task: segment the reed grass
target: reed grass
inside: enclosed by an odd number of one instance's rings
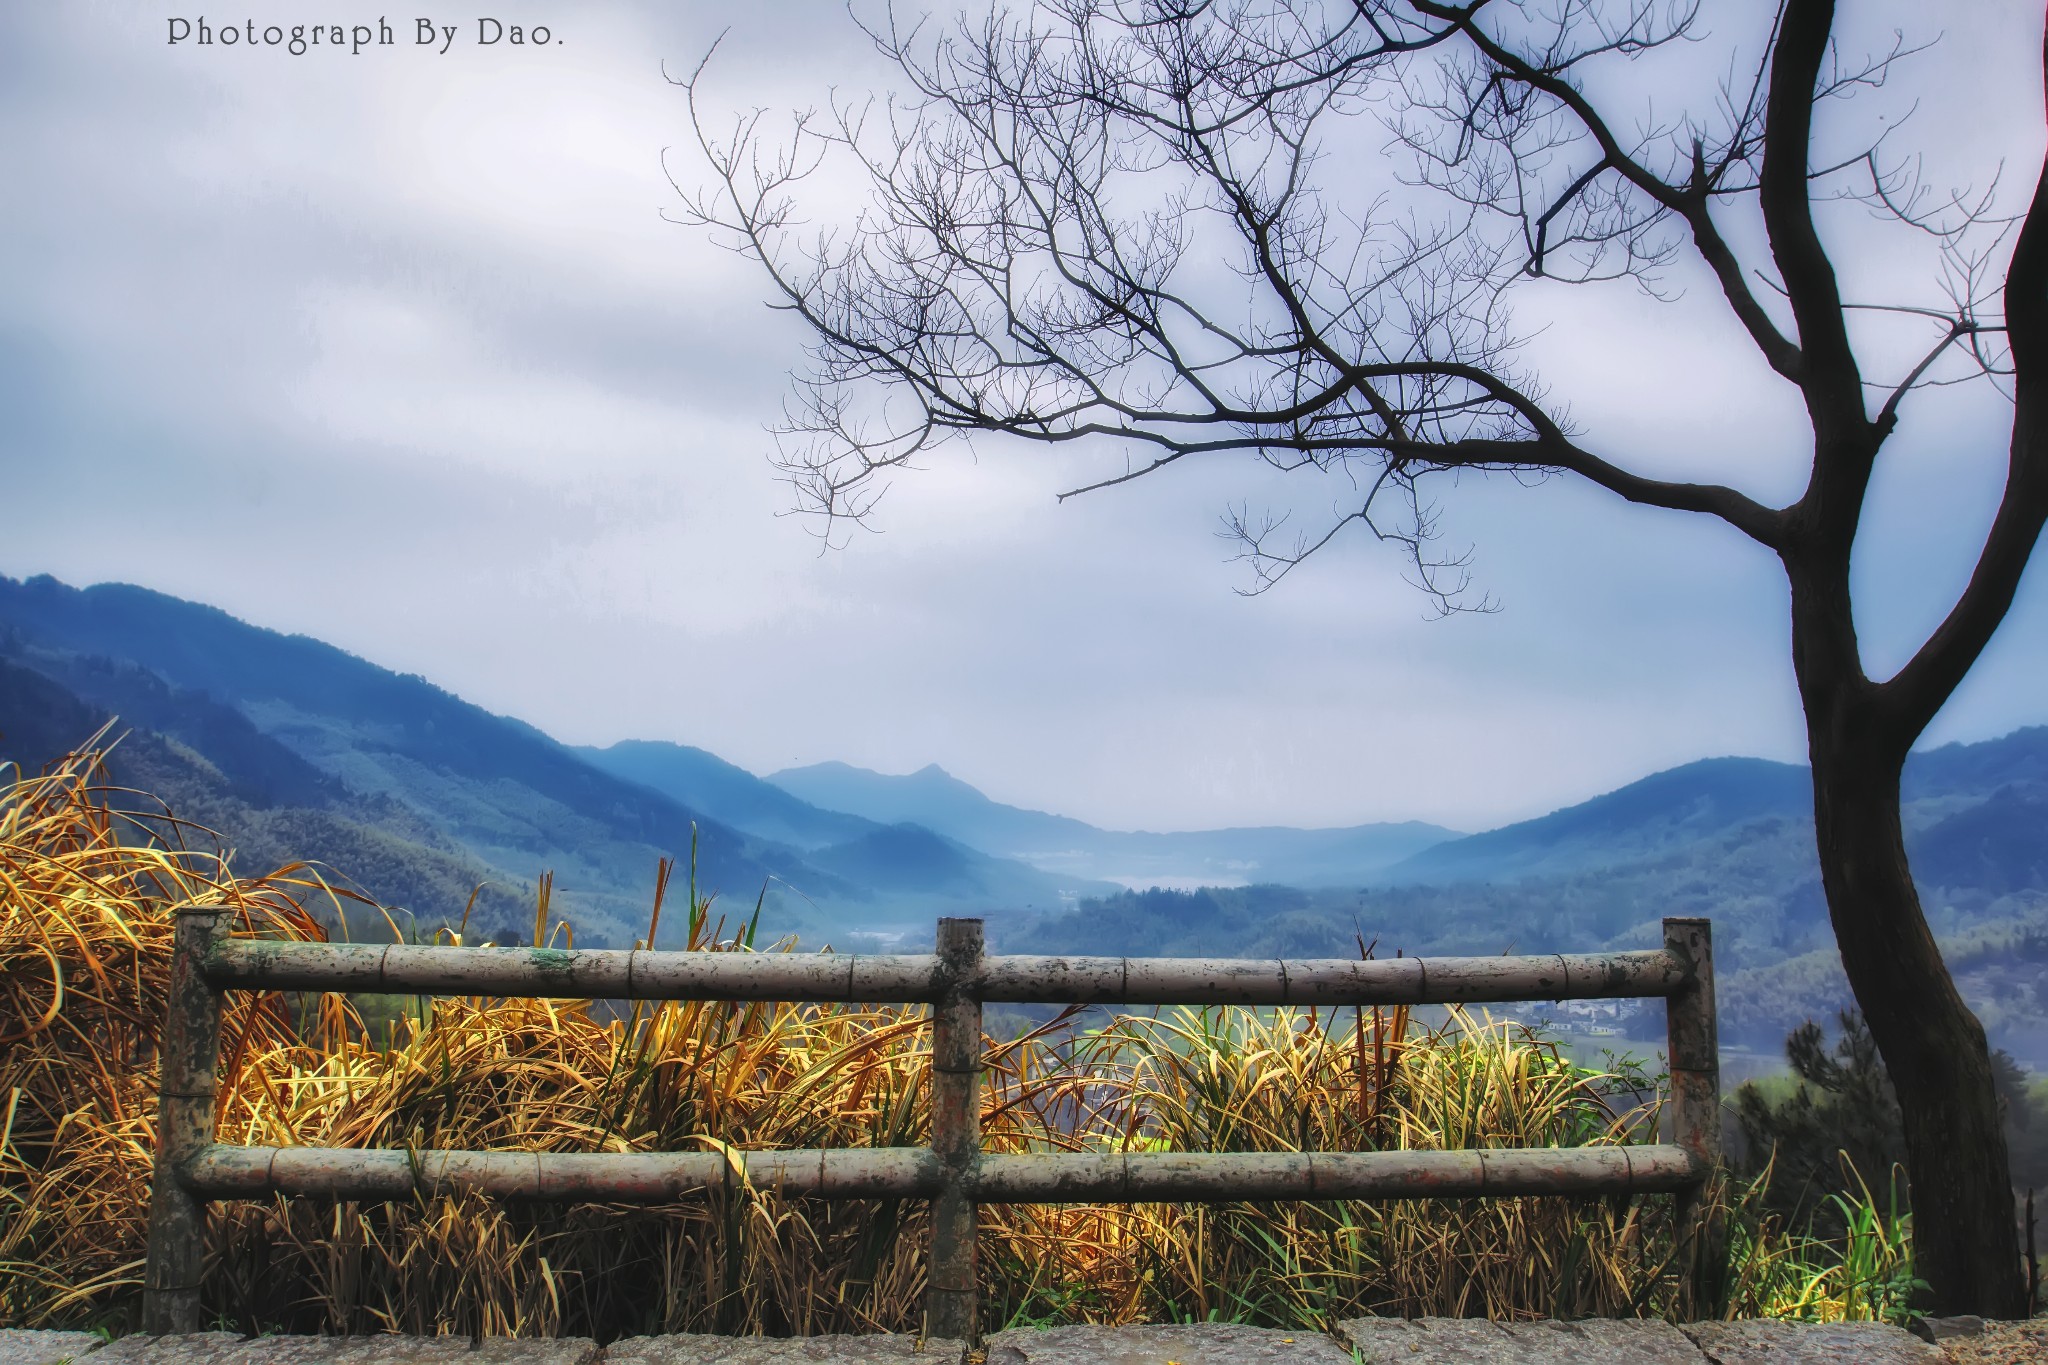
[[[620,1013],[582,1003],[483,999],[385,1001],[233,995],[225,1017],[218,1136],[254,1144],[591,1151],[890,1146],[925,1143],[930,1032],[923,1008],[669,1002]],[[95,756],[84,752],[38,776],[0,773],[0,1326],[130,1326],[139,1298],[156,1087],[155,1050],[174,907],[191,902],[231,907],[238,933],[312,940],[325,935],[312,906],[363,910],[331,877],[302,865],[250,880],[135,794],[107,791]],[[746,1189],[656,1208],[502,1206],[470,1195],[387,1203],[282,1201],[217,1204],[209,1238],[208,1303],[222,1325],[247,1330],[544,1335],[698,1331],[781,1334],[918,1329],[926,1210],[920,1200],[828,1204]],[[1605,1144],[1647,1140],[1656,1106],[1641,1074],[1584,1070],[1528,1029],[1455,1011],[1427,1027],[1405,1011],[1189,1010],[1103,1022],[1071,1013],[990,1049],[983,1129],[989,1151],[1156,1149],[1266,1151]],[[982,1271],[991,1323],[1230,1320],[1316,1327],[1353,1314],[1539,1316],[1687,1314],[1668,1199],[1524,1199],[985,1209]],[[1903,1218],[1877,1219],[1847,1257],[1785,1235],[1737,1200],[1732,1312],[1854,1316],[1896,1311],[1907,1250]],[[728,926],[691,887],[684,899],[689,949],[753,952],[754,920]],[[534,941],[558,935],[542,885]],[[657,874],[650,941],[668,896],[668,865]]]
[[[1911,1214],[1900,1207],[1904,1173],[1895,1167],[1882,1202],[1843,1152],[1838,1155],[1854,1194],[1829,1196],[1845,1230],[1840,1238],[1822,1238],[1811,1231],[1791,1231],[1761,1209],[1771,1173],[1770,1165],[1742,1193],[1731,1218],[1731,1283],[1726,1315],[1781,1318],[1817,1322],[1873,1320],[1905,1324],[1914,1316],[1913,1302],[1929,1288],[1913,1271]]]

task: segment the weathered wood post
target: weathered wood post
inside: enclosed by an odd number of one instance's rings
[[[1693,1266],[1694,1314],[1711,1314],[1718,1304],[1725,1270],[1725,1230],[1715,1185],[1721,1166],[1721,1125],[1717,1027],[1710,920],[1674,917],[1663,920],[1665,948],[1686,958],[1694,965],[1691,981],[1667,998],[1667,1045],[1671,1092],[1671,1140],[1693,1155],[1704,1179],[1695,1191],[1677,1196],[1677,1231],[1682,1261]]]
[[[938,923],[936,952],[940,960],[941,992],[933,1008],[932,1055],[932,1147],[944,1170],[945,1186],[933,1202],[925,1333],[939,1339],[975,1340],[978,1332],[977,1207],[968,1185],[980,1155],[980,1076],[982,1064],[982,1011],[979,982],[983,952],[983,922],[978,919],[941,918]]]
[[[180,908],[175,915],[167,1010],[160,1042],[161,1071],[157,1134],[143,1299],[142,1332],[154,1335],[197,1332],[200,1328],[200,1291],[204,1251],[205,1203],[185,1189],[179,1170],[214,1137],[216,1079],[222,999],[204,980],[204,963],[211,948],[227,933],[230,911],[217,908]]]

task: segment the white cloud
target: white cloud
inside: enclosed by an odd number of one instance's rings
[[[1237,598],[1216,516],[1239,499],[1323,518],[1349,493],[1237,464],[1201,465],[1056,505],[1116,453],[949,449],[891,491],[876,534],[823,557],[762,457],[800,336],[742,260],[660,217],[675,202],[660,157],[693,180],[682,97],[659,73],[685,71],[730,21],[707,91],[727,107],[799,108],[877,81],[875,57],[828,2],[735,18],[721,7],[612,4],[505,9],[506,22],[555,22],[557,49],[308,55],[167,47],[157,17],[112,4],[16,7],[0,36],[0,168],[13,192],[1,237],[1,459],[10,510],[0,572],[136,581],[319,636],[579,742],[643,736],[696,742],[758,770],[834,757],[899,772],[936,760],[997,796],[1125,827],[1423,817],[1469,827],[1552,808],[1667,764],[1722,751],[1796,757],[1803,743],[1785,655],[1784,592],[1769,557],[1720,527],[1632,509],[1584,487],[1470,481],[1446,501],[1446,532],[1505,611],[1431,624],[1392,551],[1353,537],[1259,600]],[[1797,496],[1806,450],[1797,400],[1755,360],[1701,279],[1672,307],[1621,288],[1529,299],[1533,362],[1599,448],[1653,470],[1729,479],[1771,499]],[[1912,407],[1879,480],[1857,574],[1882,605],[1862,625],[1876,661],[1903,657],[1965,575],[2003,460],[1994,405],[1949,394]],[[1986,5],[1943,16],[1950,36],[1899,84],[1928,96],[1912,134],[1981,181],[2000,155],[2030,166],[2040,144],[2030,15]],[[1936,738],[1973,737],[2044,719],[2034,682],[2048,645],[2038,573],[1988,659],[1941,721]],[[1910,269],[1844,219],[1859,289]]]

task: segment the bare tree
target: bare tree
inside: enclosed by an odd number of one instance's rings
[[[1925,920],[1903,849],[1899,786],[1906,753],[1972,666],[2008,610],[2048,508],[2048,178],[2020,213],[2000,218],[1992,195],[1936,195],[1874,135],[1841,149],[1815,134],[1816,110],[1897,76],[1906,46],[1852,62],[1837,51],[1833,0],[1782,0],[1705,110],[1642,123],[1613,94],[1645,60],[1705,33],[1696,0],[1047,0],[933,34],[886,17],[867,29],[913,87],[899,100],[836,105],[772,136],[759,113],[713,133],[687,82],[712,185],[684,196],[688,214],[758,262],[815,342],[782,435],[781,462],[802,500],[832,523],[866,516],[886,474],[956,435],[988,432],[1037,443],[1097,442],[1121,461],[1088,489],[1139,479],[1188,458],[1236,454],[1349,481],[1339,516],[1303,535],[1243,514],[1231,523],[1261,583],[1273,581],[1352,522],[1407,551],[1416,580],[1447,611],[1470,605],[1460,566],[1434,552],[1427,490],[1436,476],[1467,470],[1576,474],[1634,503],[1715,515],[1779,557],[1791,588],[1792,657],[1808,727],[1822,880],[1846,972],[1904,1103],[1919,1264],[1942,1310],[2014,1315],[2022,1298],[2008,1167],[1983,1030],[1956,991]],[[1506,304],[1518,286],[1628,280],[1657,291],[1689,269],[1711,280],[1767,365],[1804,399],[1814,442],[1805,493],[1777,508],[1727,486],[1645,476],[1575,429],[1529,371]],[[1910,396],[1927,385],[1969,381],[1995,388],[2011,406],[2010,466],[2001,502],[1967,587],[1910,661],[1888,680],[1868,676],[1855,633],[1849,559],[1877,459]],[[1927,245],[1933,266],[1886,298],[1846,299],[1819,226],[1842,201]],[[822,168],[862,206],[836,230],[804,228],[799,193]],[[1925,329],[1909,358],[1897,362],[1897,327]],[[1874,347],[1864,321],[1893,329]]]

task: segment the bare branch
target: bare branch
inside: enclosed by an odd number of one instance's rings
[[[1847,333],[1835,274],[1814,222],[1810,192],[1812,113],[1833,26],[1834,0],[1785,0],[1768,87],[1764,152],[1759,183],[1759,203],[1777,267],[1797,324],[1802,363],[1798,379],[1815,423],[1833,432],[1846,432],[1867,424],[1860,372]],[[1860,499],[1836,497],[1828,503],[1837,510],[1860,503]],[[1855,481],[1858,471],[1850,467],[1840,475]],[[1817,465],[1816,479],[1828,472]]]
[[[1782,554],[1794,523],[1727,485],[1656,479],[1626,468],[1570,429],[1520,360],[1508,299],[1517,282],[1632,280],[1661,295],[1660,273],[1684,251],[1709,268],[1763,357],[1839,429],[1865,428],[1864,470],[1913,389],[2002,371],[1988,251],[1970,228],[1996,229],[1984,197],[1937,204],[1880,165],[1881,135],[1854,157],[1810,165],[1811,106],[1881,84],[1913,49],[1901,39],[1875,59],[1845,63],[1831,49],[1827,0],[1791,0],[1766,46],[1725,80],[1718,124],[1645,120],[1631,133],[1587,94],[1581,77],[1602,62],[1634,62],[1701,35],[1696,3],[1588,0],[1548,11],[1507,0],[1461,5],[1435,0],[1234,0],[1185,7],[1148,0],[1055,0],[942,34],[887,14],[868,33],[909,78],[911,98],[796,116],[774,143],[759,112],[712,137],[686,81],[713,192],[684,196],[685,216],[766,266],[782,307],[805,319],[814,340],[777,440],[782,474],[828,525],[869,516],[883,476],[958,438],[991,433],[1031,444],[1103,447],[1121,458],[1060,498],[1132,482],[1194,457],[1250,456],[1278,469],[1342,477],[1365,497],[1299,542],[1310,552],[1346,525],[1402,545],[1432,537],[1428,479],[1457,471],[1572,473],[1634,502],[1716,515]],[[1873,423],[1811,204],[1822,179],[1866,169],[1873,209],[1946,236],[1947,309],[1906,298],[1854,306],[1943,322],[1943,341],[1880,395]],[[1377,112],[1413,165],[1407,183],[1453,207],[1435,216],[1389,212],[1386,189],[1351,194],[1333,158],[1357,166],[1359,117]],[[1747,205],[1767,227],[1786,305],[1757,292],[1715,218]],[[866,198],[810,227],[796,210],[799,185],[835,157],[865,186]],[[1253,567],[1294,563],[1263,538]],[[1788,304],[1797,342],[1772,317]]]
[[[1917,736],[1943,706],[1981,654],[2009,610],[2048,516],[2048,157],[2044,161],[2006,273],[2004,295],[2014,383],[2014,417],[2005,490],[1968,584],[1948,615],[1882,691],[1883,704],[1905,730]],[[2044,95],[2048,95],[2048,37],[2043,40]]]

